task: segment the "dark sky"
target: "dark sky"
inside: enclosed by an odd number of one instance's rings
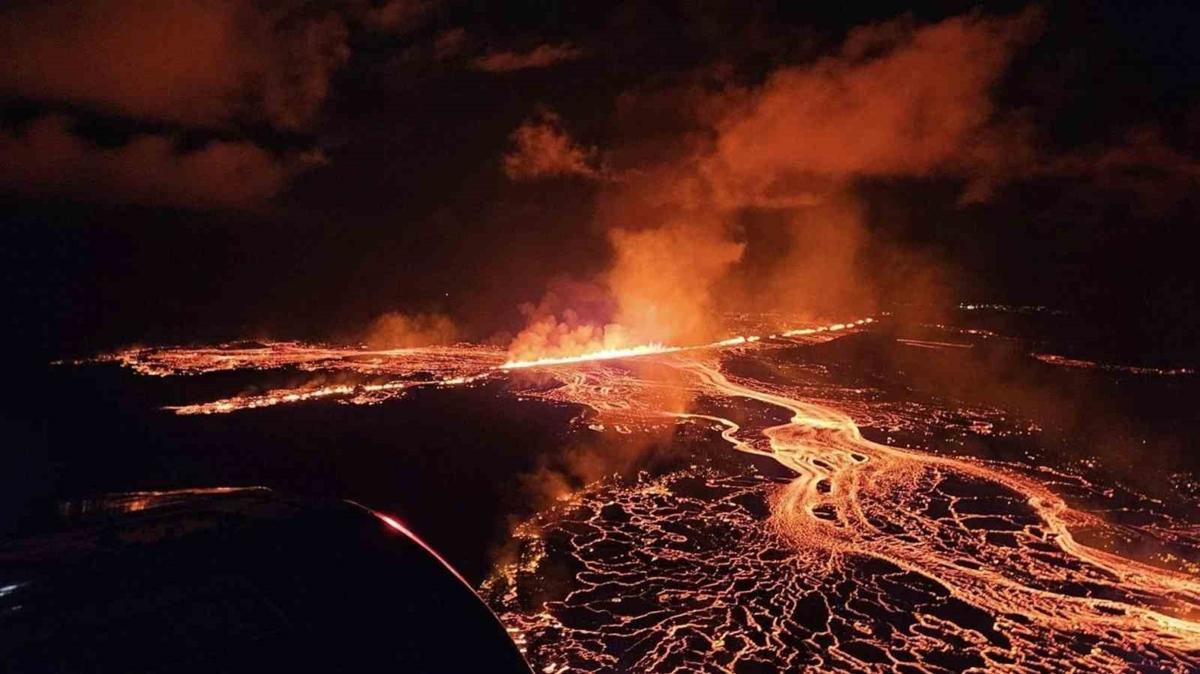
[[[6,3],[0,11],[0,225],[4,231],[1,278],[13,303],[5,329],[39,358],[90,352],[129,342],[352,335],[382,312],[447,313],[474,339],[521,327],[520,302],[537,302],[555,277],[592,278],[613,264],[610,231],[656,229],[676,186],[705,183],[704,205],[678,206],[702,219],[719,209],[721,234],[740,241],[747,260],[773,269],[819,262],[810,254],[772,259],[777,221],[819,221],[830,203],[852,201],[853,260],[808,281],[832,290],[794,300],[865,302],[848,270],[865,266],[873,307],[914,299],[913,259],[953,280],[938,298],[1053,304],[1077,311],[1102,336],[1151,360],[1196,356],[1200,299],[1193,248],[1200,146],[1198,9],[1188,3],[911,3],[880,9],[878,3],[301,1],[201,0],[55,0]],[[721,269],[721,284],[783,289],[782,276]]]

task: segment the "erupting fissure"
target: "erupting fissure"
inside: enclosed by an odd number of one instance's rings
[[[617,359],[703,349],[719,348],[757,342],[765,337],[755,335],[734,337],[706,344],[687,347],[671,346],[655,343],[623,348],[597,350],[571,356],[541,358],[528,360],[510,360],[501,365],[500,369],[515,369],[544,366],[561,365],[594,361]],[[776,334],[767,335],[765,339],[776,339],[782,337],[790,337],[805,336],[829,332],[837,332],[875,322],[873,318],[867,317],[855,321],[808,328],[793,329]]]
[[[488,347],[463,344],[452,347],[430,347],[383,350],[303,344],[296,342],[270,342],[219,347],[133,348],[99,357],[93,361],[117,363],[143,375],[162,376],[193,375],[232,370],[274,370],[292,368],[308,372],[339,373],[349,376],[387,377],[387,381],[363,381],[278,388],[258,393],[246,393],[214,401],[166,407],[179,414],[217,414],[332,398],[354,404],[374,404],[403,394],[416,387],[455,386],[476,382],[501,371],[576,364],[733,346],[760,341],[760,336],[740,336],[696,346],[674,346],[651,344],[586,352],[575,355],[500,362],[500,350]],[[769,335],[769,339],[798,337],[837,332],[872,323],[876,319],[868,317],[845,323],[796,329]],[[428,378],[429,373],[438,373],[441,377]]]

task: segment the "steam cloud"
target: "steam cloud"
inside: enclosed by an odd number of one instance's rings
[[[135,0],[83,0],[79,2],[24,3],[0,14],[0,57],[7,65],[0,76],[0,90],[20,96],[85,104],[130,117],[216,127],[246,117],[286,129],[298,129],[310,123],[327,96],[329,75],[348,57],[346,21],[343,15],[331,12],[312,16],[288,16],[295,7],[286,3],[192,0],[164,3]]]
[[[69,119],[59,116],[48,116],[35,121],[22,135],[0,135],[0,153],[7,159],[0,167],[0,183],[30,194],[69,193],[105,201],[114,200],[180,207],[221,207],[251,210],[282,189],[291,176],[323,160],[318,153],[294,153],[280,157],[246,141],[216,141],[190,152],[178,152],[171,137],[153,134],[138,136],[122,147],[106,148],[96,147],[71,133]]]
[[[222,133],[222,140],[189,152],[176,151],[178,133],[168,132],[138,135],[125,146],[103,149],[75,136],[70,123],[60,116],[43,117],[16,131],[0,133],[0,144],[9,160],[0,172],[0,187],[22,193],[63,193],[110,201],[193,207],[256,208],[284,187],[291,177],[313,164],[313,154],[272,152],[249,140],[227,140],[231,131],[252,124],[290,132],[311,130],[328,96],[332,74],[349,58],[349,32],[352,27],[379,32],[410,30],[424,17],[432,3],[421,0],[392,0],[382,3],[354,0],[318,9],[297,0],[265,3],[248,0],[52,0],[10,3],[0,13],[0,93],[158,125]]]
[[[585,54],[584,50],[567,43],[561,44],[541,44],[528,52],[506,51],[491,52],[476,59],[473,65],[480,70],[495,73],[502,73],[534,68],[544,68],[580,58]]]
[[[1027,128],[992,105],[992,91],[1018,48],[1039,32],[1039,14],[1031,11],[1005,19],[968,15],[921,27],[905,20],[854,29],[836,54],[772,72],[761,85],[706,91],[683,87],[674,92],[630,93],[622,102],[632,126],[642,122],[638,106],[660,115],[664,96],[673,99],[683,133],[674,138],[618,146],[605,154],[614,161],[614,177],[597,198],[597,222],[609,233],[614,263],[593,283],[612,298],[612,313],[589,326],[576,316],[534,315],[530,326],[555,326],[555,330],[528,330],[513,341],[513,354],[527,354],[543,349],[583,351],[653,341],[685,343],[708,338],[717,327],[714,315],[727,295],[744,307],[776,309],[818,317],[842,317],[874,308],[881,279],[864,268],[862,257],[871,245],[858,186],[861,179],[945,177],[963,181],[963,200],[984,199],[996,185],[1035,163]],[[574,143],[556,134],[554,143],[526,143],[521,154],[526,165],[564,165],[562,148]],[[932,294],[945,281],[935,268],[919,273],[913,292]],[[772,232],[778,248],[763,256],[746,233],[756,227]],[[914,252],[894,251],[897,265],[907,270],[927,262]],[[553,175],[552,171],[527,171],[519,177]]]
[[[458,340],[459,332],[452,320],[447,316],[440,314],[418,314],[410,315],[398,312],[390,312],[377,317],[368,328],[363,337],[363,342],[372,349],[398,349],[451,344]]]
[[[587,178],[598,178],[601,172],[594,166],[597,153],[596,149],[581,146],[563,128],[561,118],[549,111],[542,111],[537,117],[526,121],[511,134],[513,149],[503,157],[503,167],[506,175],[512,180],[526,180],[560,176],[579,176]]]

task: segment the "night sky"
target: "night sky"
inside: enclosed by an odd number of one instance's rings
[[[36,362],[138,342],[189,342],[251,337],[351,338],[383,312],[449,315],[466,339],[500,341],[523,325],[522,303],[538,303],[555,282],[596,279],[614,264],[613,231],[652,232],[681,217],[681,238],[713,250],[735,241],[741,261],[716,260],[705,309],[769,308],[775,296],[790,309],[830,315],[929,302],[985,301],[1062,306],[1090,326],[1097,342],[1140,362],[1195,359],[1200,323],[1193,245],[1200,163],[1200,47],[1193,38],[1200,10],[1188,3],[908,3],[877,10],[849,3],[642,2],[634,3],[243,0],[8,2],[0,12],[0,213],[5,241],[0,275],[11,303],[4,328]],[[814,252],[823,243],[843,251],[837,264]]]

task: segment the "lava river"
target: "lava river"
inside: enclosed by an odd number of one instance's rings
[[[1104,518],[1068,506],[1047,484],[1058,482],[1076,491],[1103,491],[1085,480],[1052,471],[942,456],[867,441],[852,418],[833,405],[839,393],[792,375],[786,384],[724,374],[719,354],[672,354],[655,359],[676,376],[642,378],[639,369],[604,363],[554,372],[565,384],[544,394],[591,407],[597,420],[631,429],[670,416],[682,423],[706,425],[736,450],[772,460],[787,469],[786,478],[699,463],[665,475],[602,481],[520,527],[521,554],[497,570],[484,589],[537,668],[544,672],[764,672],[814,670],[935,672],[971,669],[1025,671],[1195,671],[1200,665],[1200,579],[1186,570],[1146,564],[1077,542],[1073,530],[1137,539],[1196,556],[1198,528],[1162,515],[1143,527],[1110,525]],[[871,410],[843,391],[841,401],[865,416],[883,414],[891,424],[930,424],[936,417]],[[666,412],[664,387],[685,389],[709,411]],[[755,403],[761,412],[740,425],[718,411]]]

